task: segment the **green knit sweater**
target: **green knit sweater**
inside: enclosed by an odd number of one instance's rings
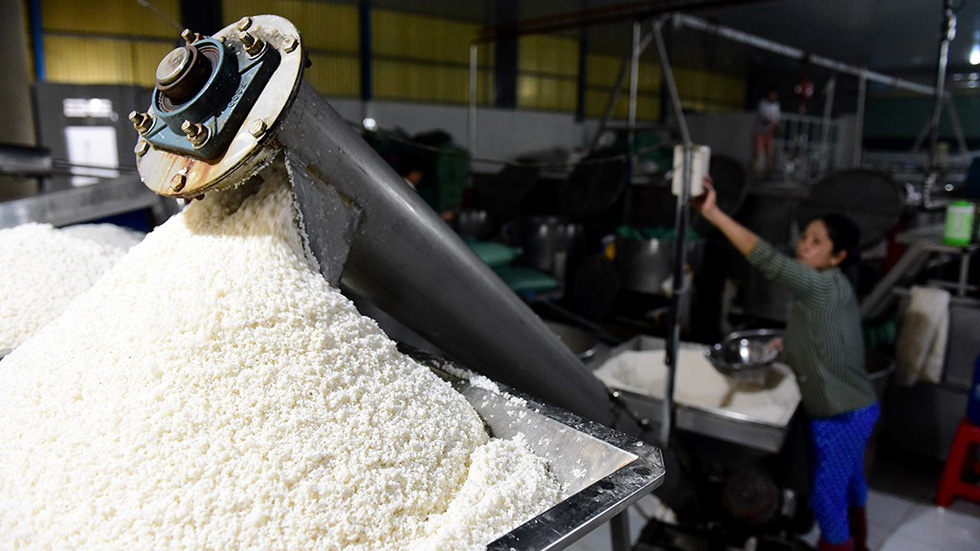
[[[788,363],[796,375],[806,413],[813,418],[828,417],[869,406],[877,400],[865,368],[862,330],[857,302],[849,282],[838,268],[816,270],[778,252],[768,243],[760,239],[747,256],[748,261],[766,277],[790,289],[794,298],[784,340],[784,352]]]

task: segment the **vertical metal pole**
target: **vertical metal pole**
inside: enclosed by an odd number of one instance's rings
[[[664,396],[660,437],[661,443],[664,447],[669,447],[672,430],[675,386],[680,340],[680,312],[683,297],[688,291],[685,286],[686,246],[686,237],[688,225],[690,192],[692,183],[693,160],[694,146],[687,144],[683,147],[682,168],[683,172],[681,194],[677,197],[675,211],[675,241],[672,289],[670,299],[669,330],[665,362],[667,369],[666,386]]]
[[[576,122],[581,122],[585,120],[586,114],[586,104],[588,73],[588,62],[589,46],[588,27],[585,25],[581,25],[579,33],[579,52],[578,71],[576,81],[576,105],[575,116]]]
[[[940,119],[945,95],[945,82],[948,63],[949,45],[955,36],[956,28],[956,17],[953,12],[950,0],[944,0],[944,19],[939,51],[938,66],[935,91],[935,100],[930,124],[929,167],[935,168]]]
[[[41,82],[46,80],[46,63],[43,44],[43,30],[41,8],[41,0],[31,0],[30,5],[31,28],[33,45],[35,70],[36,81]]]
[[[467,125],[467,145],[471,157],[475,156],[476,134],[476,116],[477,94],[478,70],[478,45],[474,42],[470,47],[469,88],[469,103]]]
[[[359,11],[360,35],[359,45],[360,51],[360,56],[361,112],[362,121],[370,116],[370,102],[373,96],[372,63],[371,12],[371,3],[366,0],[361,0],[358,7]]]
[[[864,115],[867,91],[867,83],[866,72],[863,68],[859,80],[859,81],[854,144],[852,161],[854,167],[860,168],[861,164],[863,141]]]
[[[628,510],[625,510],[615,516],[610,520],[611,544],[612,551],[627,551],[631,548],[629,533]]]
[[[674,393],[680,337],[680,312],[682,296],[687,292],[685,288],[686,240],[689,212],[688,207],[690,198],[691,182],[693,167],[693,148],[681,105],[662,34],[663,19],[654,22],[654,33],[662,66],[672,102],[684,142],[682,161],[682,182],[680,194],[677,198],[675,210],[675,244],[673,274],[673,286],[670,303],[669,331],[665,361],[667,373],[661,421],[660,442],[662,446],[669,447],[673,423]]]
[[[832,76],[828,81],[825,88],[825,102],[824,106],[820,140],[821,162],[820,171],[825,172],[829,168],[830,164],[829,142],[831,121],[836,85],[836,76]]]
[[[947,108],[947,112],[954,130],[957,141],[960,154],[966,154],[969,152],[960,120],[955,105],[952,95],[947,95],[945,99]]]
[[[665,43],[662,34],[663,20],[657,20],[654,24],[654,35],[657,45],[663,71],[670,95],[671,101],[684,143],[689,145],[691,142],[690,135],[682,109],[681,103],[666,49]]]
[[[639,21],[634,21],[632,28],[632,40],[628,113],[628,147],[630,158],[630,173],[632,176],[632,167],[635,161],[633,157],[635,152],[635,134],[637,102],[638,80],[638,73],[640,50],[640,44],[641,26]]]

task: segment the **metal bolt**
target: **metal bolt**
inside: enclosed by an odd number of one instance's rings
[[[245,47],[246,53],[251,57],[257,56],[262,50],[265,44],[263,40],[247,32],[243,32],[240,37],[241,41]]]
[[[201,124],[185,120],[180,128],[195,147],[200,146],[207,141],[209,134],[208,128]]]
[[[147,113],[142,113],[134,110],[129,113],[128,118],[133,123],[134,127],[141,135],[152,127],[153,123],[153,117]]]
[[[240,19],[237,23],[237,29],[242,32],[246,31],[251,27],[252,21],[250,17],[247,16]]]
[[[148,152],[149,148],[149,143],[145,140],[140,139],[137,143],[134,150],[135,154],[139,157],[144,156]]]
[[[199,37],[197,34],[189,29],[184,29],[181,34],[181,36],[187,44],[191,44],[196,41]]]
[[[290,53],[294,51],[300,42],[294,37],[288,37],[283,45],[283,49],[286,53]]]
[[[177,174],[172,178],[171,192],[180,192],[185,187],[187,179],[184,174]]]
[[[260,138],[268,129],[268,125],[262,120],[256,120],[251,123],[249,127],[249,131],[252,136],[256,138]]]

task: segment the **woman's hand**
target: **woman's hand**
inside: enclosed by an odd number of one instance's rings
[[[703,185],[704,185],[705,193],[691,200],[692,205],[708,220],[712,221],[712,217],[718,210],[716,192],[711,184],[711,177],[705,177]]]

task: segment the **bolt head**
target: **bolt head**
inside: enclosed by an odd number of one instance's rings
[[[190,44],[194,42],[196,38],[196,33],[195,33],[189,29],[184,29],[181,34],[181,36],[185,41],[186,43]]]
[[[249,129],[250,134],[254,137],[257,138],[261,137],[268,129],[268,125],[262,120],[255,120],[250,124]]]
[[[185,187],[187,179],[184,174],[176,174],[172,180],[171,190],[174,192],[179,192]]]
[[[251,27],[252,21],[250,17],[247,16],[242,18],[238,21],[236,26],[239,31],[245,31]]]
[[[286,53],[290,53],[294,51],[298,46],[299,42],[295,37],[288,37],[285,41],[283,45],[283,49]]]
[[[143,156],[148,152],[150,145],[146,140],[141,139],[137,143],[134,150],[135,154],[139,157]]]
[[[181,129],[188,137],[192,137],[198,134],[199,130],[195,124],[188,120],[186,120],[181,124]]]

